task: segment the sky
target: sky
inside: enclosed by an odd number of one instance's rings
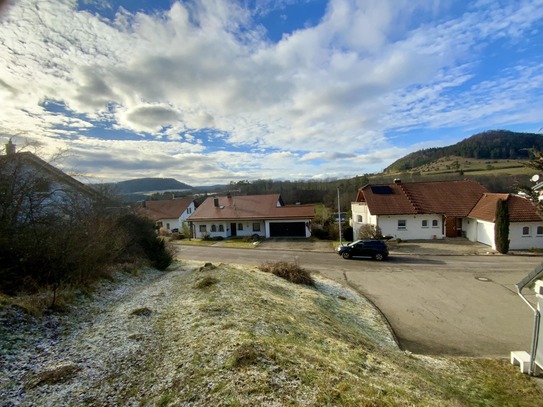
[[[91,184],[147,177],[172,178],[196,186],[260,179],[289,180],[327,180],[379,172],[404,155],[421,149],[451,145],[481,131],[499,129],[537,133],[543,124],[543,0],[227,0],[148,1],[143,0],[9,0],[0,9],[0,143],[5,144],[11,136],[19,148],[39,141],[39,155],[46,160],[61,152],[57,166]]]

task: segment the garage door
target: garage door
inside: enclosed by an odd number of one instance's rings
[[[305,222],[278,222],[276,223],[270,223],[270,237],[306,237]]]
[[[484,244],[491,246],[493,245],[493,224],[487,223],[478,222],[477,225],[477,241]]]

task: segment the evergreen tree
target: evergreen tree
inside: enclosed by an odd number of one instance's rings
[[[499,200],[497,203],[495,219],[495,241],[496,249],[499,253],[506,254],[509,249],[509,222],[509,213],[508,204],[507,200]]]

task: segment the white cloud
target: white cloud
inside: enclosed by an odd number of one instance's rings
[[[178,158],[191,179],[252,176],[273,178],[295,174],[309,178],[316,173],[349,173],[349,165],[361,166],[352,172],[363,173],[381,169],[409,149],[393,147],[390,131],[432,128],[520,123],[537,119],[543,85],[541,61],[518,62],[482,81],[478,73],[483,53],[499,38],[504,46],[519,43],[543,18],[543,4],[540,0],[470,5],[469,9],[452,17],[448,2],[416,0],[331,0],[322,21],[311,27],[296,30],[274,45],[252,18],[289,3],[260,1],[254,10],[245,10],[239,2],[212,0],[173,2],[170,10],[149,15],[118,9],[114,22],[77,9],[75,0],[42,1],[22,0],[7,10],[0,25],[0,94],[6,102],[0,117],[0,128],[41,136],[48,143],[75,146],[89,172],[131,177],[151,171],[177,171],[167,165]],[[223,154],[207,151],[199,129],[213,129],[224,136],[222,140],[235,146],[279,151],[254,157],[254,152]],[[110,127],[140,133],[142,140],[104,141],[85,132],[101,121]],[[44,102],[57,101],[74,115],[52,112]],[[180,144],[183,153],[174,153],[170,145]],[[162,138],[149,142],[147,134]],[[64,138],[52,143],[60,132]],[[110,168],[102,164],[112,159]],[[92,160],[100,164],[93,170]],[[111,6],[96,0],[101,7]]]

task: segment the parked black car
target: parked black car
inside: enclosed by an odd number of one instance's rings
[[[345,259],[349,259],[353,257],[370,257],[376,260],[383,260],[388,257],[389,253],[386,243],[380,240],[358,240],[347,245],[339,246],[337,249],[337,253]]]

